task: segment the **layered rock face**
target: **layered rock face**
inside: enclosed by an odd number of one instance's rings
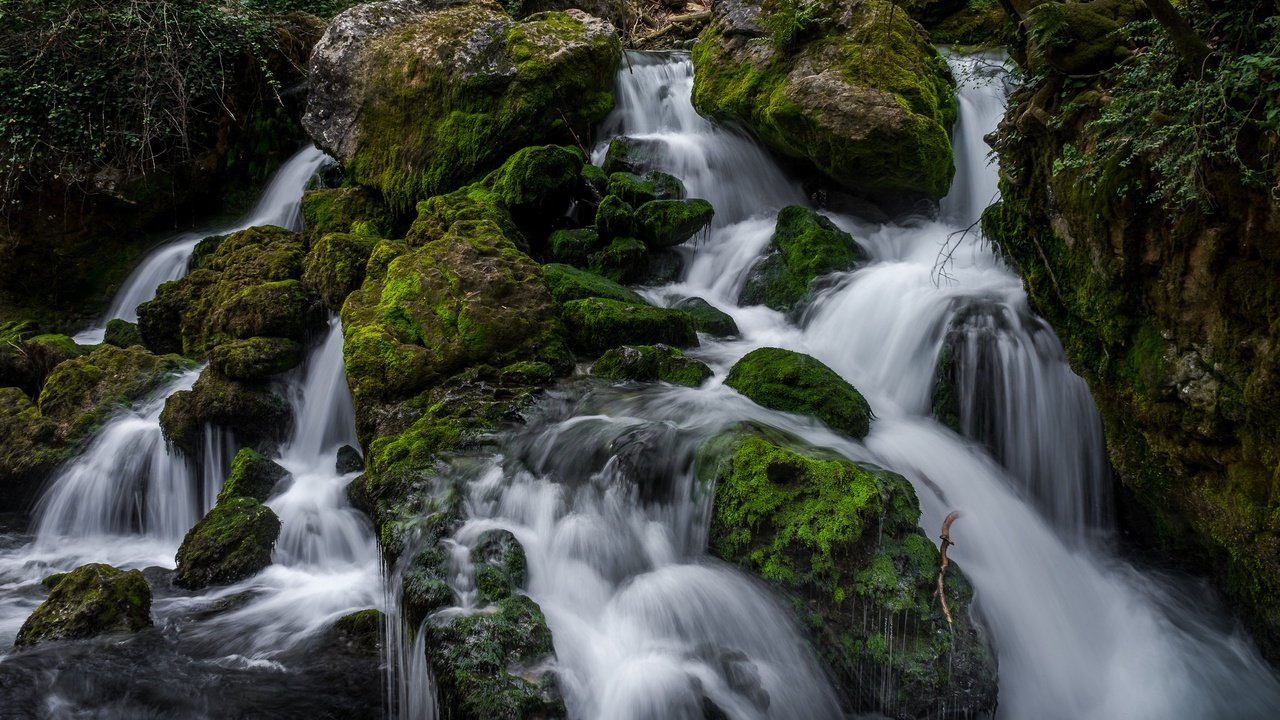
[[[1176,560],[1215,576],[1273,662],[1280,657],[1280,364],[1280,207],[1273,194],[1222,159],[1202,162],[1178,149],[1179,159],[1161,154],[1161,145],[1177,148],[1179,119],[1166,110],[1117,127],[1116,99],[1150,101],[1156,93],[1193,92],[1196,88],[1167,46],[1142,47],[1144,64],[1168,53],[1163,75],[1150,75],[1142,87],[1115,87],[1128,79],[1114,61],[1133,52],[1110,35],[1118,11],[1137,12],[1132,3],[1097,1],[1056,7],[1028,2],[1024,18],[1033,35],[1024,57],[1043,72],[1015,94],[997,137],[1004,202],[985,213],[982,227],[1021,271],[1035,305],[1060,334],[1075,370],[1087,379],[1105,422],[1110,458],[1123,488],[1122,505],[1130,527]],[[1108,123],[1123,130],[1129,148],[1145,136],[1140,125],[1166,129],[1167,139],[1128,158],[1108,143]],[[1235,139],[1241,157],[1266,157],[1247,121]],[[1062,77],[1085,66],[1104,73],[1082,84]],[[1171,160],[1191,158],[1187,173],[1175,173]],[[1232,64],[1231,51],[1224,46],[1214,63]],[[1193,200],[1173,194],[1179,188],[1202,196]],[[1162,77],[1176,78],[1176,84],[1160,85]],[[1230,82],[1207,76],[1202,83]]]
[[[358,6],[336,17],[314,51],[311,64],[312,89],[303,123],[318,145],[341,161],[355,182],[380,189],[392,206],[405,211],[417,200],[451,190],[497,166],[516,149],[531,144],[588,138],[591,124],[603,118],[612,106],[613,71],[620,59],[621,45],[611,24],[577,10],[537,14],[515,21],[496,2],[422,2],[394,0]]]
[[[745,125],[770,147],[788,156],[803,159],[832,180],[856,192],[894,203],[920,197],[938,199],[947,193],[953,172],[950,130],[956,116],[949,69],[917,24],[901,9],[886,0],[775,1],[722,0],[713,4],[716,22],[701,34],[692,54],[695,67],[694,104],[704,114]]]

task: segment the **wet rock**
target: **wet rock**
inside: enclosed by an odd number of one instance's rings
[[[265,337],[254,337],[243,340],[228,341],[213,348],[209,354],[210,365],[218,372],[232,380],[262,380],[296,367],[303,361],[303,348],[299,342],[285,338]]]
[[[177,568],[174,583],[185,588],[197,589],[212,585],[231,584],[255,575],[270,564],[273,547],[280,530],[280,521],[270,509],[251,497],[237,496],[220,499],[213,509],[186,534],[176,556]]]
[[[580,175],[584,162],[579,150],[554,145],[527,147],[514,153],[482,182],[494,192],[499,204],[507,210],[522,228],[541,226],[563,219],[580,183]]]
[[[148,396],[179,373],[190,368],[192,363],[174,355],[157,356],[140,347],[120,348],[104,344],[91,353],[62,362],[50,373],[39,396],[40,413],[46,418],[58,424],[60,438],[81,437],[121,408]]]
[[[827,366],[811,356],[777,348],[759,348],[746,355],[731,368],[725,383],[762,406],[781,411],[810,415],[822,421],[835,430],[860,439],[869,432],[872,413],[866,400],[856,389]]]
[[[105,329],[104,342],[117,347],[126,348],[143,344],[141,335],[136,324],[119,318],[113,318],[107,322]]]
[[[345,233],[347,234],[325,234],[315,241],[307,257],[302,278],[305,284],[315,289],[321,301],[332,311],[340,311],[343,303],[349,294],[360,287],[364,280],[369,259],[381,239],[374,235]]]
[[[695,71],[693,103],[703,113],[747,126],[766,144],[782,154],[807,160],[819,171],[855,192],[900,200],[913,196],[939,199],[947,193],[953,172],[949,132],[957,114],[949,69],[920,28],[904,12],[896,12],[888,0],[867,0],[857,3],[808,4],[809,14],[800,18],[796,3],[714,2],[715,24],[701,34],[692,54]],[[756,26],[769,31],[762,36]]]
[[[316,237],[332,234],[347,234],[385,238],[390,236],[393,229],[393,219],[389,210],[375,192],[366,187],[352,186],[307,191],[303,196],[301,208],[306,232]]]
[[[647,423],[624,431],[609,444],[609,451],[614,457],[614,468],[622,479],[636,488],[639,499],[645,503],[669,503],[673,501],[674,479],[687,470],[686,455],[671,452],[678,442],[678,430],[670,423]]]
[[[334,623],[332,631],[336,640],[344,649],[357,654],[378,657],[381,652],[383,635],[386,617],[382,611],[373,608],[350,613],[339,618]]]
[[[589,354],[598,354],[619,344],[664,344],[681,347],[697,346],[698,342],[691,318],[683,311],[633,304],[602,298],[568,301],[561,306],[561,314],[566,326],[570,343],[575,350]]]
[[[341,161],[355,183],[378,188],[393,209],[406,210],[419,200],[451,190],[493,168],[516,149],[553,140],[571,144],[575,134],[587,138],[591,125],[604,117],[613,105],[613,80],[622,47],[615,30],[606,22],[578,10],[538,14],[517,22],[492,2],[447,3],[393,1],[360,5],[336,16],[311,56],[311,91],[304,125],[318,145]]]
[[[650,253],[644,242],[632,237],[617,237],[601,250],[589,257],[588,266],[591,271],[617,282],[636,282],[643,279],[649,266]]]
[[[683,200],[686,196],[686,190],[683,184],[678,178],[660,171],[651,171],[641,176],[626,172],[616,172],[608,176],[607,194],[617,196],[633,207],[639,207],[651,201],[662,200]]]
[[[690,313],[697,331],[719,338],[727,338],[739,335],[739,329],[732,317],[712,305],[702,298],[696,297],[692,297],[681,300],[672,307]]]
[[[850,235],[839,229],[825,216],[803,207],[789,206],[779,213],[775,230],[765,256],[754,265],[739,296],[739,302],[744,305],[761,304],[783,312],[794,312],[810,297],[816,280],[830,273],[850,270],[868,258]]]
[[[920,512],[912,486],[901,476],[850,461],[773,430],[743,427],[712,438],[698,452],[699,481],[716,483],[709,542],[711,554],[756,573],[791,599],[797,620],[811,632],[818,653],[836,675],[836,684],[856,713],[879,712],[898,717],[936,717],[961,718],[994,710],[996,699],[996,665],[982,630],[971,621],[972,589],[953,560],[945,577],[947,599],[955,624],[949,626],[934,595],[940,559],[936,548],[917,526]],[[749,690],[752,685],[752,669],[729,659],[725,674]]]
[[[554,301],[560,304],[595,297],[639,305],[648,305],[640,295],[608,279],[593,273],[561,264],[548,264],[543,267],[544,279]]]
[[[648,253],[646,270],[642,283],[646,285],[663,285],[673,283],[681,279],[686,268],[685,256],[675,249],[662,249]]]
[[[612,349],[603,354],[591,369],[592,374],[609,380],[630,380],[646,382],[660,381],[692,387],[699,386],[714,374],[705,363],[685,356],[679,349],[659,344],[651,346],[624,346]]]
[[[652,170],[656,163],[658,144],[653,141],[621,136],[611,140],[601,167],[606,174],[610,176],[617,172],[625,172],[637,175],[642,175]]]
[[[152,625],[150,614],[151,592],[141,572],[137,570],[124,571],[105,564],[88,564],[60,576],[52,588],[49,596],[22,625],[14,643],[20,648],[46,641],[94,637],[94,636],[136,632]]]
[[[524,550],[513,534],[505,530],[492,530],[484,533],[477,541],[471,552],[470,558],[475,567],[476,587],[483,602],[496,602],[511,596],[526,585],[527,562]]]
[[[210,369],[206,369],[190,390],[178,391],[168,397],[160,416],[160,424],[167,440],[190,457],[198,457],[206,424],[231,430],[243,444],[254,446],[264,443],[281,442],[286,438],[292,423],[292,411],[287,401],[265,384],[233,381]]]
[[[596,211],[595,220],[595,229],[601,238],[609,239],[630,236],[635,232],[635,209],[618,195],[607,195],[600,203]]]
[[[359,451],[355,447],[348,445],[344,445],[338,449],[335,467],[336,472],[340,474],[346,474],[360,471],[364,469],[364,460]]]
[[[0,323],[0,387],[18,387],[32,397],[37,397],[48,375],[62,362],[89,353],[92,348],[81,346],[65,335],[53,334],[37,334],[34,324],[23,322]]]
[[[218,495],[218,502],[229,501],[237,497],[248,497],[264,503],[279,482],[289,474],[287,470],[264,455],[250,448],[242,448],[233,459],[231,470]]]
[[[636,235],[651,249],[662,249],[681,244],[689,240],[709,225],[714,215],[714,210],[709,202],[699,199],[683,200],[653,200],[638,207],[633,214],[633,222]]]
[[[591,256],[602,249],[600,237],[597,231],[593,228],[580,228],[578,229],[562,229],[554,231],[548,240],[550,258],[556,263],[580,267],[587,267]]]

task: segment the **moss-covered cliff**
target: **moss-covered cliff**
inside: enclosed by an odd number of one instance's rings
[[[1280,657],[1280,316],[1280,215],[1277,138],[1280,7],[1270,3],[1237,2],[1181,4],[1181,11],[1212,51],[1208,63],[1190,67],[1162,27],[1144,19],[1138,3],[1098,0],[1061,7],[1032,2],[1021,17],[1029,43],[1020,49],[1032,75],[1015,95],[997,136],[1004,200],[983,217],[985,232],[1020,269],[1037,309],[1053,324],[1067,348],[1074,369],[1085,377],[1104,416],[1110,457],[1124,490],[1122,505],[1132,526],[1174,558],[1214,574],[1272,660]]]

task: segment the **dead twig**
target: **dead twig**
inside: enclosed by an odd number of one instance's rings
[[[949,547],[955,544],[950,540],[950,528],[955,519],[959,517],[960,511],[956,510],[949,513],[942,522],[940,554],[940,567],[935,594],[939,599],[943,613],[949,626],[953,626],[953,619],[949,609],[945,595],[944,584],[945,574],[949,564],[947,552]]]

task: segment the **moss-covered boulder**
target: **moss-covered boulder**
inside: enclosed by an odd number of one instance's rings
[[[250,448],[242,448],[233,459],[231,470],[218,495],[218,502],[230,501],[237,497],[248,497],[264,503],[276,485],[289,474],[287,470],[264,455]]]
[[[1028,59],[1032,67],[1049,69],[1066,75],[1090,75],[1105,71],[1132,54],[1121,34],[1121,27],[1148,13],[1141,0],[1090,0],[1082,2],[1062,3],[1037,2],[1020,16],[1028,39]]]
[[[450,191],[483,175],[520,147],[548,142],[573,143],[575,134],[587,138],[591,125],[603,118],[613,105],[613,78],[622,50],[616,31],[608,23],[576,10],[537,14],[517,22],[496,3],[477,0],[458,4],[379,2],[358,6],[335,17],[311,57],[311,89],[304,125],[318,144],[341,162],[354,182],[379,189],[393,209],[406,210],[419,200]]]
[[[589,257],[588,266],[591,271],[614,281],[632,283],[640,281],[646,276],[649,265],[650,252],[645,243],[635,237],[616,237],[603,248]]]
[[[125,348],[143,344],[142,338],[136,323],[131,322],[118,318],[113,318],[107,322],[104,334],[104,342],[117,347]]]
[[[66,438],[81,436],[98,425],[110,415],[157,390],[176,375],[192,366],[190,362],[173,355],[161,356],[152,354],[142,347],[119,348],[108,345],[103,345],[91,353],[63,362],[49,375],[39,396],[39,408],[44,417],[57,423],[60,436]]]
[[[0,322],[0,387],[19,387],[33,397],[37,397],[50,372],[62,362],[91,352],[91,347],[81,346],[65,335],[38,333],[34,324],[26,322]]]
[[[601,201],[596,211],[594,222],[595,229],[601,238],[610,239],[634,235],[635,227],[634,223],[635,209],[618,195],[607,195]]]
[[[561,307],[561,316],[565,323],[571,345],[576,351],[596,355],[621,343],[628,344],[647,345],[660,343],[680,347],[698,346],[698,341],[691,317],[682,311],[595,297],[565,302]]]
[[[685,185],[677,178],[661,171],[650,171],[641,176],[627,172],[616,172],[608,176],[607,194],[617,196],[634,207],[639,207],[651,201],[660,200],[683,200],[686,196]]]
[[[810,415],[822,421],[833,429],[856,438],[864,438],[869,431],[872,414],[868,403],[856,389],[826,365],[811,356],[778,348],[760,348],[747,354],[731,368],[725,383],[762,406],[781,411]]]
[[[479,596],[483,602],[496,602],[505,599],[526,585],[527,561],[523,548],[513,534],[506,530],[490,530],[481,535],[471,550],[470,559],[475,569],[475,580]]]
[[[380,655],[386,616],[381,610],[370,608],[345,615],[335,620],[332,628],[333,634],[340,646],[356,654],[376,657]]]
[[[394,220],[390,212],[376,192],[362,186],[347,186],[338,188],[313,190],[304,193],[301,208],[306,232],[316,237],[332,234],[351,234],[388,238],[393,230]]]
[[[581,173],[584,162],[581,152],[571,148],[553,145],[524,148],[514,153],[496,170],[484,179],[484,185],[492,189],[499,204],[507,210],[522,227],[544,225],[565,215],[571,200],[582,184]]]
[[[496,612],[471,615],[454,620],[442,626],[426,626],[430,634],[426,646],[438,686],[441,707],[450,707],[459,717],[490,718],[561,717],[566,713],[552,673],[541,667],[554,653],[550,631],[538,605],[527,596],[513,595],[498,602]]]
[[[404,399],[469,366],[484,364],[499,367],[520,360],[537,360],[567,370],[570,361],[540,266],[519,250],[498,225],[484,220],[459,220],[442,237],[390,261],[383,278],[371,278],[347,300],[343,313],[345,339],[344,356],[350,384],[356,398]]]
[[[323,309],[313,290],[301,282],[306,251],[305,236],[269,226],[246,229],[226,238],[186,277],[159,286],[156,297],[138,307],[139,329],[148,348],[164,352],[180,352],[190,357],[205,358],[213,347],[225,342],[261,336],[286,338],[301,341],[324,322]]]
[[[21,647],[30,646],[44,641],[74,639],[135,632],[151,626],[151,591],[140,570],[125,571],[105,564],[88,564],[60,576],[47,598],[23,624],[16,637],[15,645]]]
[[[593,228],[579,228],[575,229],[560,229],[553,232],[548,239],[548,255],[551,261],[579,267],[586,267],[592,255],[603,249],[599,233]]]
[[[213,509],[186,534],[176,556],[177,568],[174,582],[182,587],[197,589],[212,585],[230,584],[252,576],[270,564],[273,547],[280,530],[280,521],[270,509],[251,497],[238,496],[220,499]]]
[[[168,441],[190,457],[197,457],[203,440],[205,425],[212,425],[231,430],[242,444],[253,446],[284,441],[292,425],[292,411],[289,403],[267,384],[233,381],[210,369],[206,369],[190,390],[177,391],[168,397],[160,416],[161,427]]]
[[[701,34],[692,54],[695,68],[693,103],[702,113],[748,126],[769,146],[785,155],[804,159],[832,179],[858,193],[891,200],[913,195],[939,199],[947,193],[953,172],[950,130],[957,114],[948,67],[919,27],[887,0],[791,2],[746,2],[713,4],[716,22]]]
[[[658,345],[626,346],[615,348],[604,353],[591,369],[592,374],[609,380],[659,381],[692,387],[699,386],[714,374],[705,363],[685,356],[679,349],[659,344]]]
[[[798,206],[788,206],[779,213],[774,235],[764,256],[752,269],[739,296],[740,304],[761,304],[783,312],[793,312],[810,296],[814,281],[830,273],[852,269],[868,257],[851,236],[838,228],[826,217],[814,211]]]
[[[638,305],[647,304],[639,294],[609,279],[593,273],[562,264],[548,264],[543,267],[544,281],[554,301],[561,304],[574,300],[580,300],[593,297],[604,298]]]
[[[307,256],[302,280],[317,292],[321,301],[331,310],[339,311],[347,296],[363,283],[369,258],[382,238],[369,234],[339,233],[322,235],[314,242]]]
[[[903,477],[826,453],[780,433],[748,427],[727,432],[703,444],[697,458],[699,477],[716,485],[708,547],[712,554],[759,575],[791,599],[798,621],[810,631],[817,651],[834,674],[847,703],[858,713],[885,713],[893,717],[965,718],[994,711],[997,697],[996,665],[982,632],[971,622],[972,588],[953,561],[946,575],[946,594],[954,625],[948,625],[934,592],[940,563],[938,550],[917,526],[920,513],[914,490]]]
[[[13,512],[25,510],[34,499],[45,479],[71,452],[59,439],[58,424],[41,415],[38,407],[23,391],[15,387],[0,388],[0,512]]]
[[[738,336],[740,331],[732,317],[712,305],[701,297],[691,297],[684,299],[672,306],[689,314],[697,331],[719,338],[726,338]]]
[[[637,175],[643,175],[653,170],[653,166],[657,164],[656,146],[654,141],[624,136],[611,139],[607,148],[606,155],[601,167],[605,174],[610,177],[616,172],[625,172]]]
[[[232,380],[260,380],[296,367],[303,360],[303,348],[299,342],[286,338],[264,337],[254,337],[244,340],[230,341],[214,347],[209,354],[210,365],[221,374]]]
[[[714,209],[708,201],[699,199],[682,200],[652,200],[635,209],[633,220],[636,235],[651,249],[661,249],[681,244],[692,238],[709,225],[714,215]]]

